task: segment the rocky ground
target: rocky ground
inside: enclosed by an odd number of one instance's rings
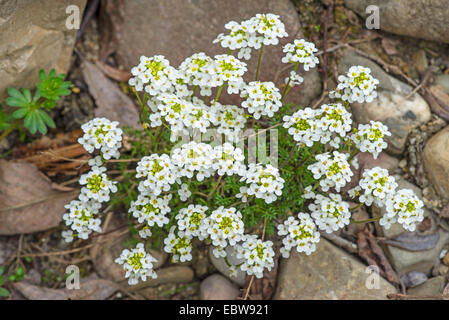
[[[33,35],[30,43],[15,42],[13,50],[0,44],[0,61],[7,65],[0,69],[0,94],[9,86],[31,86],[34,80],[28,75],[38,67],[55,66],[76,85],[72,94],[63,100],[53,113],[58,129],[43,138],[27,137],[22,142],[18,134],[12,134],[0,146],[0,263],[11,273],[21,267],[27,271],[24,280],[10,283],[11,299],[243,299],[441,299],[443,294],[449,294],[449,147],[449,10],[445,0],[435,1],[430,7],[425,0],[397,1],[290,0],[166,1],[110,1],[90,1],[85,11],[85,23],[79,31],[79,39],[72,50],[76,33],[62,32],[60,24],[39,21],[38,14],[29,13],[34,18],[16,33]],[[60,222],[64,204],[77,195],[73,182],[85,167],[55,160],[48,156],[49,149],[72,159],[86,159],[86,154],[75,146],[80,124],[95,116],[107,115],[110,119],[133,125],[138,117],[136,103],[127,90],[126,83],[129,68],[136,64],[140,55],[164,54],[174,65],[193,52],[219,53],[220,48],[210,44],[227,21],[245,19],[259,12],[272,12],[280,15],[290,36],[286,42],[296,37],[305,37],[319,48],[320,68],[306,74],[304,84],[288,98],[296,104],[315,106],[326,102],[327,91],[335,86],[337,76],[356,64],[367,66],[380,81],[379,98],[372,103],[352,105],[355,122],[363,123],[378,119],[390,128],[389,148],[376,160],[364,153],[359,156],[360,167],[351,184],[355,185],[362,169],[377,166],[384,167],[400,181],[400,186],[414,189],[426,205],[426,217],[416,232],[403,232],[399,225],[386,230],[376,223],[349,226],[337,234],[322,239],[316,252],[310,256],[293,255],[288,259],[280,259],[274,270],[252,285],[243,272],[232,277],[225,261],[212,257],[207,246],[198,243],[193,260],[189,263],[172,264],[165,253],[155,249],[158,278],[132,287],[127,286],[122,268],[112,261],[132,239],[128,234],[126,216],[123,212],[107,212],[103,234],[75,249],[66,245],[60,237]],[[0,31],[12,37],[11,23],[21,25],[22,0],[15,5],[1,6],[0,13]],[[280,48],[266,54],[261,74],[268,79],[285,77],[280,61]],[[64,290],[65,267],[73,263],[80,267],[83,284],[81,291]],[[367,30],[365,26],[366,6],[377,3],[380,8],[381,30]],[[366,282],[372,272],[367,265],[376,266],[382,276],[373,290]],[[382,213],[379,208],[356,211],[357,220],[369,219]],[[50,1],[43,1],[39,10],[51,10]],[[41,199],[38,203],[23,205],[23,199]],[[41,49],[46,42],[55,43],[53,48]]]

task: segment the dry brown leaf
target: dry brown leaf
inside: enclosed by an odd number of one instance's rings
[[[110,80],[104,75],[96,65],[85,60],[82,65],[82,71],[90,92],[94,98],[97,106],[95,110],[95,117],[105,117],[113,121],[119,121],[121,126],[130,126],[136,128],[140,128],[139,121],[139,113],[136,107],[130,98],[125,94]]]
[[[52,182],[45,175],[40,172],[34,164],[24,163],[9,162],[5,160],[0,160],[0,202],[2,205],[0,208],[0,235],[10,235],[24,233],[29,233],[46,230],[57,226],[61,220],[62,216],[65,211],[64,206],[77,196],[79,191],[63,192],[52,189]]]
[[[96,66],[107,76],[112,79],[118,81],[122,82],[126,82],[131,78],[132,74],[128,71],[126,71],[120,70],[100,61],[95,61]]]
[[[103,300],[111,296],[118,289],[116,284],[108,280],[98,279],[88,280],[80,283],[80,289],[73,290],[65,289],[52,289],[33,285],[24,281],[13,283],[14,288],[18,290],[29,300]]]
[[[424,96],[430,107],[432,111],[445,120],[449,122],[449,95],[447,95],[439,85],[435,85],[425,90]]]

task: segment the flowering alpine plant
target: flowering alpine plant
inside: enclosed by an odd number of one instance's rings
[[[131,71],[130,86],[140,104],[142,129],[118,128],[118,122],[96,117],[81,127],[84,133],[78,142],[93,156],[88,161],[91,170],[80,177],[81,192],[78,199],[68,204],[63,218],[68,228],[62,234],[67,242],[86,240],[92,232],[101,232],[101,213],[105,206],[127,208],[136,247],[124,250],[116,262],[123,265],[130,285],[158,276],[152,267],[157,260],[148,253],[149,246],[160,248],[171,254],[173,262],[192,261],[192,250],[198,241],[206,241],[215,257],[224,259],[233,273],[240,271],[259,278],[274,266],[276,251],[289,258],[292,250],[310,256],[316,249],[322,232],[333,233],[352,223],[365,223],[377,220],[386,229],[396,222],[412,232],[423,219],[423,203],[411,190],[398,188],[396,181],[386,170],[378,167],[363,170],[358,185],[340,195],[351,180],[354,168],[358,169],[357,156],[358,152],[369,152],[375,159],[387,147],[386,138],[391,135],[386,126],[376,121],[354,125],[349,104],[369,102],[376,98],[377,81],[366,66],[352,66],[345,75],[339,76],[337,88],[330,93],[329,102],[316,108],[284,103],[292,87],[301,85],[304,81],[298,70],[308,71],[319,64],[314,43],[299,38],[283,45],[283,62],[291,68],[286,79],[280,83],[258,80],[264,47],[279,44],[287,34],[279,16],[272,14],[258,14],[248,20],[240,22],[231,21],[225,25],[226,33],[219,34],[214,43],[219,43],[228,52],[212,57],[201,51],[187,58],[176,68],[163,56],[143,57]],[[273,128],[279,130],[279,141],[258,142],[258,148],[277,147],[280,162],[250,161],[252,149],[244,145],[250,138],[244,129],[258,129],[256,137]],[[384,209],[385,215],[363,221],[354,221],[350,214],[359,207],[373,205]],[[246,61],[257,52],[257,67],[254,78],[248,79]],[[228,257],[232,253],[242,263],[230,265]],[[349,200],[358,204],[350,206]],[[107,171],[113,166],[118,170]]]

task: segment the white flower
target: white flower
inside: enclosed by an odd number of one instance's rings
[[[304,82],[304,78],[303,78],[298,74],[294,71],[293,70],[290,72],[290,76],[285,78],[285,84],[289,86],[289,87],[298,86]]]
[[[298,253],[304,252],[307,256],[316,250],[316,245],[320,240],[320,235],[312,218],[308,214],[300,212],[297,219],[294,217],[290,217],[277,227],[279,236],[285,236],[282,241],[283,246],[281,247],[280,251],[283,257],[287,259],[290,255],[290,251],[295,246]]]
[[[242,196],[242,201],[249,196],[253,195],[257,198],[264,199],[268,204],[276,200],[278,196],[281,196],[285,180],[281,177],[278,169],[269,164],[265,166],[258,164],[250,163],[246,172],[240,181],[244,181],[248,184],[248,188],[244,187],[241,187],[240,192],[236,197]]]
[[[397,187],[398,186],[395,180],[395,178],[389,175],[388,170],[379,167],[375,167],[371,169],[365,169],[359,182],[358,186],[348,191],[349,195],[354,198],[359,196],[359,202],[363,203],[370,206],[373,202],[380,207],[382,207],[390,196],[394,194]]]
[[[138,243],[135,249],[130,250],[126,249],[121,253],[120,257],[115,260],[116,263],[123,265],[126,272],[125,277],[128,278],[128,284],[133,285],[137,284],[139,280],[146,281],[148,277],[155,279],[157,276],[153,269],[153,263],[158,262],[155,258],[145,251],[143,243]]]
[[[307,146],[310,147],[316,142],[320,141],[323,143],[329,142],[323,139],[324,135],[319,126],[318,127],[319,122],[316,118],[321,114],[321,110],[316,110],[309,108],[297,110],[293,115],[289,116],[287,115],[283,117],[283,127],[288,129],[288,133],[293,136],[294,140]]]
[[[178,231],[176,235],[176,227],[172,226],[168,235],[164,240],[165,248],[164,246],[164,251],[172,254],[172,262],[183,262],[192,260],[191,249],[192,251],[191,237],[186,235],[183,231]]]
[[[214,158],[212,148],[209,144],[193,142],[184,144],[180,147],[172,151],[171,157],[174,164],[175,162],[179,170],[179,175],[189,178],[192,178],[195,172],[197,172],[196,176],[197,180],[201,181],[205,178],[210,177],[214,172],[212,167]]]
[[[184,183],[182,184],[181,185],[179,191],[178,189],[178,194],[180,198],[180,200],[184,202],[188,200],[192,194],[190,190],[188,189],[188,185]]]
[[[369,68],[361,66],[352,66],[346,75],[347,76],[341,75],[337,78],[339,82],[335,91],[330,91],[330,97],[339,99],[351,103],[355,102],[362,103],[366,102],[368,103],[373,101],[377,96],[376,88],[379,81],[372,76]]]
[[[228,143],[223,143],[225,144],[214,147],[213,151],[213,155],[214,159],[212,167],[221,177],[226,174],[230,176],[235,174],[242,175],[245,173],[246,168],[244,164],[245,157],[243,151],[239,148],[235,148],[232,144]]]
[[[241,212],[232,207],[230,208],[225,208],[222,206],[213,211],[210,216],[202,220],[199,231],[203,238],[209,237],[213,245],[217,248],[213,252],[215,256],[226,256],[224,249],[228,245],[233,246],[242,239],[244,231],[244,226]],[[217,254],[219,250],[221,254]]]
[[[244,85],[243,74],[247,71],[246,64],[238,59],[231,55],[224,54],[222,55],[216,55],[214,58],[214,73],[216,77],[215,81],[211,87],[222,86],[220,85],[228,84],[228,94],[235,93],[236,89],[235,88],[239,89]]]
[[[249,113],[254,115],[254,119],[259,119],[262,115],[270,117],[273,117],[274,113],[278,111],[282,106],[281,95],[278,89],[273,82],[252,81],[248,85],[244,86],[241,92],[241,97],[246,99],[242,103],[242,107],[247,108]]]
[[[94,200],[86,201],[73,200],[68,204],[64,207],[69,211],[63,215],[63,219],[68,227],[69,225],[72,230],[69,231],[63,231],[63,236],[66,242],[71,242],[76,237],[82,239],[87,239],[90,234],[94,231],[97,232],[101,232],[101,220],[97,218],[97,216],[101,207],[101,203]],[[74,231],[75,233],[71,232]]]
[[[362,152],[368,152],[372,154],[375,160],[379,154],[382,150],[387,148],[387,144],[384,140],[384,136],[391,136],[391,134],[388,130],[388,127],[384,125],[380,122],[374,121],[370,121],[370,124],[359,124],[358,128],[354,130],[354,134],[350,137],[353,142],[358,149]]]
[[[101,202],[109,201],[110,197],[110,193],[114,193],[117,191],[116,182],[111,180],[105,173],[106,169],[105,167],[98,167],[94,166],[88,173],[81,176],[79,181],[80,185],[85,185],[81,190],[79,198],[81,201],[85,202],[91,199],[96,201]]]
[[[172,184],[175,183],[177,176],[177,169],[168,155],[164,154],[160,156],[156,154],[152,154],[151,156],[146,156],[141,159],[137,165],[136,172],[136,178],[142,178],[146,179],[139,183],[138,190],[143,194],[151,194],[158,196],[161,192],[165,192],[170,190]]]
[[[167,215],[171,210],[169,206],[169,202],[172,197],[170,194],[161,197],[157,197],[153,195],[139,195],[137,200],[132,202],[129,212],[131,213],[133,217],[137,218],[139,223],[145,223],[149,226],[152,226],[156,224],[161,227],[169,222]]]
[[[169,92],[173,92],[174,88],[173,84],[179,76],[176,70],[170,66],[169,62],[163,55],[156,55],[152,57],[141,56],[139,65],[135,66],[131,70],[133,77],[128,81],[129,85],[134,87],[137,91],[142,91],[145,87],[145,91],[152,96],[156,96],[162,93]]]
[[[243,259],[244,261],[240,268],[242,271],[246,271],[248,275],[255,275],[257,279],[263,277],[264,268],[271,272],[272,267],[274,267],[274,256],[273,243],[270,241],[263,241],[260,239],[258,239],[256,235],[246,235],[243,240],[243,243],[236,246],[237,256],[236,254],[237,259]]]
[[[403,227],[405,229],[411,232],[415,231],[417,224],[423,221],[424,217],[423,203],[411,189],[401,189],[394,194],[390,195],[387,200],[385,205],[386,209],[386,213],[379,222],[379,223],[387,228],[390,227],[391,223],[396,222],[400,223]]]
[[[206,217],[206,212],[209,208],[207,206],[195,205],[191,204],[186,208],[182,208],[176,216],[175,218],[177,221],[178,229],[184,232],[186,236],[191,237],[199,237],[201,241],[203,237],[200,227],[202,222]]]
[[[202,52],[193,54],[191,57],[186,58],[179,66],[179,71],[182,76],[184,82],[189,85],[204,87],[215,87],[216,76],[214,72],[214,63],[213,59]]]
[[[319,121],[318,125],[323,132],[328,132],[337,133],[340,137],[345,137],[347,132],[350,132],[352,123],[351,114],[339,103],[334,104],[329,104],[331,105],[324,104],[320,107],[322,112],[319,117]]]
[[[348,154],[344,154],[337,151],[333,151],[332,156],[328,153],[320,154],[316,155],[315,160],[316,158],[317,162],[306,167],[313,173],[314,179],[321,179],[319,183],[323,191],[327,191],[331,188],[335,188],[337,192],[348,183],[353,175],[353,172],[351,171],[349,163],[347,162]]]
[[[216,113],[217,117],[217,126],[218,124],[217,133],[225,135],[227,140],[231,142],[238,142],[240,139],[240,135],[244,128],[246,123],[246,119],[244,115],[244,110],[235,106],[229,105],[223,105],[217,102],[213,102],[211,106]]]
[[[304,39],[295,39],[293,43],[286,44],[283,48],[283,52],[287,54],[282,58],[282,62],[285,63],[303,64],[304,70],[307,71],[312,68],[319,64],[319,59],[313,54],[318,51],[313,43],[305,41]]]
[[[311,210],[311,215],[315,220],[316,225],[322,230],[324,230],[328,233],[331,233],[340,229],[349,224],[350,222],[351,213],[349,209],[349,203],[342,201],[341,195],[331,193],[328,197],[318,194],[316,196],[314,202],[309,205],[309,210]]]
[[[116,121],[111,122],[111,121],[105,118],[95,118],[90,121],[82,125],[81,128],[85,134],[77,140],[82,145],[87,152],[91,153],[95,150],[100,150],[104,159],[108,160],[112,158],[119,158],[119,150],[122,145],[122,130],[117,127],[119,123]]]

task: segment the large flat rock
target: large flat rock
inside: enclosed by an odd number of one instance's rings
[[[308,256],[292,252],[291,258],[281,260],[277,290],[273,299],[282,300],[294,300],[298,299],[311,300],[321,300],[325,299],[342,300],[376,300],[387,299],[387,294],[396,292],[396,289],[388,282],[380,277],[378,289],[369,289],[366,285],[367,281],[371,275],[367,270],[367,266],[343,250],[333,245],[325,239],[321,239],[315,252]]]
[[[301,28],[295,8],[289,0],[278,0],[274,1],[266,0],[228,0],[224,1],[212,0],[136,0],[126,1],[124,13],[126,18],[121,27],[121,34],[117,56],[120,63],[129,69],[138,63],[140,55],[151,56],[161,54],[170,60],[171,64],[176,67],[187,57],[196,52],[204,52],[211,56],[228,52],[218,44],[211,43],[219,33],[226,31],[224,25],[231,20],[238,21],[246,20],[258,13],[274,13],[279,15],[286,27],[289,37],[281,39],[282,44],[286,43],[301,37]],[[305,82],[298,88],[293,88],[285,102],[293,101],[297,104],[308,104],[321,93],[321,84],[317,70],[313,69],[305,74]],[[282,54],[282,45],[268,46],[264,49],[264,56],[261,68],[261,80],[273,80],[277,72],[286,65],[281,62]],[[254,78],[258,52],[253,51],[252,58],[249,63],[247,81]],[[285,70],[278,79],[278,84],[283,82],[289,71]]]

